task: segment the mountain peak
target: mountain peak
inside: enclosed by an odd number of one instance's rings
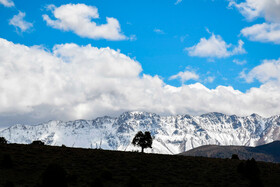
[[[255,113],[252,113],[250,116],[254,118],[261,118],[263,117]]]
[[[211,112],[209,113],[208,113],[200,115],[200,117],[223,117],[227,115],[222,113],[216,112]]]

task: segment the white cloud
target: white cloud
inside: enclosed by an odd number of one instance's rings
[[[81,37],[85,37],[93,39],[121,40],[129,39],[121,33],[120,25],[117,19],[113,18],[106,17],[107,23],[99,25],[91,19],[99,19],[98,9],[93,6],[88,6],[84,4],[67,4],[59,7],[55,7],[54,5],[48,5],[48,9],[52,11],[53,15],[56,19],[55,20],[51,19],[48,15],[44,14],[43,18],[47,23],[51,27],[65,31],[72,31]]]
[[[88,46],[81,47],[74,44],[55,45],[52,52],[48,52],[38,47],[29,47],[22,45],[14,44],[1,38],[0,43],[0,82],[1,93],[0,94],[0,116],[8,113],[12,115],[29,115],[35,118],[60,118],[64,119],[87,118],[92,118],[92,116],[104,115],[106,110],[110,113],[117,111],[126,105],[129,108],[131,104],[127,95],[134,95],[134,91],[143,92],[136,87],[142,88],[147,83],[153,80],[155,87],[162,82],[156,77],[145,76],[142,78],[137,77],[142,70],[139,63],[120,53],[109,48],[103,48],[99,49],[94,47]],[[153,85],[149,85],[147,89],[153,90]],[[127,85],[128,89],[124,89]]]
[[[278,0],[246,0],[243,2],[238,4],[237,2],[236,4],[236,0],[230,0],[229,6],[235,6],[241,13],[244,16],[249,20],[251,20],[258,17],[264,17],[267,21],[276,22],[280,22],[280,1]]]
[[[276,44],[280,44],[280,1],[278,0],[247,0],[244,2],[238,4],[235,0],[231,0],[229,6],[233,6],[237,7],[241,14],[245,16],[248,20],[251,20],[258,17],[262,17],[267,21],[261,24],[256,24],[252,26],[242,29],[241,33],[246,37],[253,41],[266,42],[271,42]]]
[[[238,65],[243,65],[247,63],[247,61],[246,60],[242,60],[234,59],[233,62]]]
[[[15,6],[13,1],[11,0],[0,0],[0,4],[2,4],[6,7],[11,7]]]
[[[28,30],[33,27],[33,24],[24,20],[24,18],[26,14],[23,12],[19,11],[19,14],[14,16],[13,17],[13,18],[9,20],[9,24],[14,26],[18,29],[19,29],[23,32],[27,31]]]
[[[161,34],[165,34],[165,32],[163,30],[155,28],[154,31],[156,33]]]
[[[280,58],[277,60],[264,60],[262,64],[252,69],[248,74],[242,73],[241,76],[243,78],[249,83],[253,82],[255,79],[263,83],[271,82],[275,81],[279,83],[280,83]]]
[[[280,108],[280,84],[273,81],[275,76],[278,80],[279,74],[278,61],[266,61],[272,64],[266,68],[271,74],[260,72],[262,68],[253,71],[247,75],[265,82],[260,88],[253,88],[244,93],[227,86],[219,86],[214,89],[209,89],[199,83],[175,87],[165,84],[158,76],[142,75],[141,65],[136,61],[117,51],[107,48],[97,48],[90,45],[80,46],[72,44],[55,45],[51,51],[47,51],[37,46],[30,47],[10,42],[4,39],[0,39],[0,125],[7,125],[21,122],[36,123],[52,119],[69,120],[84,118],[89,119],[105,115],[118,115],[122,112],[136,110],[152,112],[160,114],[188,114],[195,115],[215,111],[229,114],[244,115],[255,113],[265,116],[279,114]]]
[[[238,46],[233,47],[232,44],[228,44],[223,40],[221,36],[213,34],[212,35],[209,39],[203,38],[201,38],[199,43],[191,47],[185,48],[190,56],[206,57],[213,58],[223,58],[235,55],[246,53],[245,49],[243,48],[244,42],[240,40],[239,39]]]
[[[247,27],[241,30],[241,33],[246,37],[253,41],[268,42],[272,42],[276,44],[280,44],[280,24],[276,23],[264,23],[260,24],[256,24],[250,27]]]
[[[206,84],[207,82],[212,83],[215,79],[215,77],[214,76],[211,76],[207,77],[204,81]]]
[[[182,84],[187,81],[190,80],[195,80],[199,79],[199,74],[198,76],[195,72],[189,71],[185,71],[183,72],[179,72],[178,74],[174,75],[169,78],[170,80],[179,79],[181,79],[179,80],[183,83]]]

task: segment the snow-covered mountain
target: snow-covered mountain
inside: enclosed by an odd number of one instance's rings
[[[100,117],[93,120],[79,120],[67,122],[57,121],[51,121],[34,126],[23,125],[17,124],[0,132],[0,136],[5,137],[10,143],[19,143],[28,144],[35,140],[40,140],[49,145],[65,145],[70,147],[99,148],[113,150],[124,150],[128,151],[135,150],[140,150],[140,148],[134,147],[131,143],[134,136],[138,131],[150,131],[154,139],[153,144],[153,148],[144,151],[150,152],[168,154],[175,154],[183,152],[199,146],[212,144],[219,145],[236,145],[255,146],[271,142],[280,139],[280,115],[275,116],[268,118],[264,118],[256,114],[244,117],[239,117],[235,115],[227,115],[219,113],[210,113],[197,116],[184,115],[170,116],[160,116],[156,114],[144,112],[126,112],[118,117]]]

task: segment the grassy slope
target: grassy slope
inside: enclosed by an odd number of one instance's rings
[[[143,186],[248,186],[249,181],[237,172],[238,165],[241,161],[237,160],[221,159],[181,156],[164,155],[154,154],[145,154],[129,152],[110,151],[61,147],[20,145],[14,144],[0,145],[0,164],[4,154],[8,154],[12,157],[13,164],[12,168],[6,169],[0,166],[0,187],[8,180],[13,182],[17,186],[34,186],[41,183],[41,177],[43,172],[50,163],[59,163],[66,171],[69,177],[69,186],[89,186],[91,182],[98,178],[102,181],[105,186],[125,186],[129,180],[131,176],[136,177]],[[280,164],[257,162],[261,172],[261,178],[265,186],[280,186]],[[108,173],[112,173],[112,179],[108,178]],[[104,177],[101,174],[107,173]]]

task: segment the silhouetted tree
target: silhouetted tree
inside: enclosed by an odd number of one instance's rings
[[[249,158],[245,163],[241,162],[238,166],[237,171],[250,181],[250,186],[255,187],[262,187],[263,185],[263,184],[259,175],[260,173],[260,171],[258,167],[257,163],[253,157],[250,161]]]
[[[44,187],[67,187],[66,172],[62,167],[57,164],[53,163],[49,165],[48,166],[44,172],[43,174],[42,185]]]
[[[3,137],[0,137],[0,144],[7,144],[7,140]]]
[[[259,176],[260,172],[259,168],[258,167],[257,163],[253,157],[251,160],[247,160],[246,163],[246,168],[248,177],[252,177]]]
[[[232,154],[231,160],[232,159],[239,160],[239,158],[237,154]]]
[[[43,142],[39,140],[36,140],[32,142],[31,145],[44,145],[44,142]]]
[[[152,140],[153,142],[150,132],[146,131],[143,135],[143,132],[139,131],[135,136],[132,142],[133,145],[136,146],[140,146],[141,148],[141,152],[143,153],[145,148],[152,148]]]

